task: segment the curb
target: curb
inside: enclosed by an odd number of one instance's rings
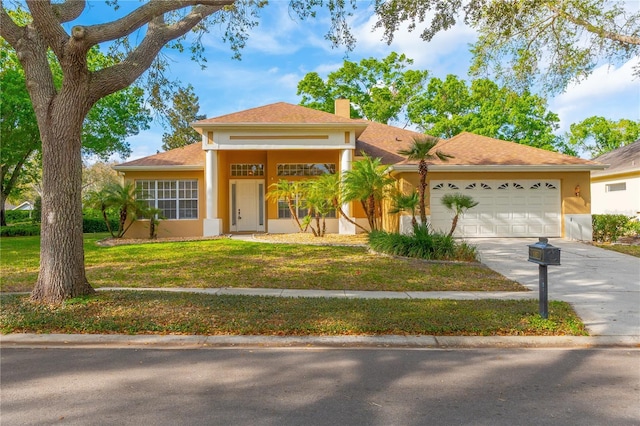
[[[380,336],[239,336],[232,335],[214,336],[180,335],[150,335],[60,334],[9,334],[0,336],[0,347],[31,348],[37,347],[56,348],[102,348],[199,349],[234,348],[240,347],[267,348],[406,348],[443,349],[466,348],[470,349],[487,348],[610,348],[620,347],[640,349],[640,336],[402,336],[398,335]]]

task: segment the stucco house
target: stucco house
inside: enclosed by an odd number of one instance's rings
[[[323,173],[341,173],[348,170],[363,152],[388,164],[399,189],[405,192],[414,191],[418,183],[417,163],[398,154],[398,150],[408,147],[414,139],[424,135],[408,130],[350,117],[349,100],[336,100],[336,113],[332,114],[282,102],[199,121],[192,125],[202,136],[202,142],[121,164],[115,167],[125,181],[132,181],[148,202],[163,210],[165,218],[159,228],[159,237],[182,236],[206,236],[245,232],[283,233],[296,231],[285,205],[265,198],[270,186],[281,179],[294,180],[308,179]],[[591,240],[591,218],[590,171],[602,168],[598,163],[470,133],[464,133],[438,143],[437,149],[454,157],[447,161],[430,161],[428,179],[428,218],[435,229],[449,230],[451,217],[438,200],[449,191],[471,195],[480,204],[465,214],[458,226],[457,235],[465,237],[564,237]],[[340,217],[327,219],[329,233],[355,234],[357,227]],[[382,222],[386,230],[401,231],[409,227],[410,217],[385,214]],[[343,206],[344,213],[366,227],[366,216],[358,202]],[[140,220],[131,227],[131,235],[144,237],[149,225]]]
[[[640,139],[632,143],[597,157],[593,160],[610,166],[604,170],[593,170],[591,174],[592,214],[621,214],[640,217]]]

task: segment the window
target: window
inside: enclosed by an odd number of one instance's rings
[[[309,214],[313,215],[313,211],[310,212],[306,205],[306,201],[299,196],[297,196],[293,203],[294,208],[299,219],[303,218]],[[278,199],[278,219],[291,218],[291,212],[288,205],[287,201],[283,199]],[[333,210],[324,217],[329,218],[335,218],[337,213]]]
[[[231,164],[231,176],[235,177],[242,176],[264,176],[264,164]]]
[[[605,186],[605,191],[608,192],[622,191],[626,191],[626,182],[619,182],[621,183],[607,184]]]
[[[277,164],[277,176],[319,176],[325,174],[334,174],[336,171],[336,164],[334,163],[313,164],[309,163],[305,164],[299,163],[289,163],[285,164]]]
[[[151,208],[158,208],[165,219],[197,219],[198,215],[198,184],[197,180],[139,180],[135,182],[136,194],[136,199],[142,201]]]

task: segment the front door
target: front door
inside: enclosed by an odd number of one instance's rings
[[[242,179],[230,181],[230,214],[231,224],[230,228],[231,232],[252,232],[265,230],[264,221],[264,180]]]

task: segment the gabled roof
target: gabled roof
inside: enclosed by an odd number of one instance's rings
[[[463,132],[450,139],[441,141],[436,148],[442,152],[454,156],[445,162],[436,158],[432,163],[436,164],[467,165],[495,165],[524,166],[540,166],[573,165],[598,166],[598,164],[592,161],[512,142],[509,142],[467,132]]]
[[[234,127],[279,125],[277,126],[316,125],[327,127],[348,127],[356,130],[356,156],[362,151],[373,157],[380,157],[385,164],[393,165],[396,170],[414,170],[418,162],[409,160],[398,154],[399,150],[409,147],[413,140],[425,136],[421,133],[360,119],[351,119],[297,105],[280,102],[235,113],[198,121],[192,126],[201,129],[211,126]],[[428,162],[434,167],[438,168],[470,170],[475,167],[482,170],[504,168],[516,168],[541,169],[560,168],[588,170],[605,168],[599,163],[515,143],[464,132],[452,138],[438,142],[436,149],[454,157],[445,162],[436,158]],[[205,161],[205,154],[200,143],[124,163],[114,168],[118,170],[187,169],[204,169]]]
[[[632,172],[636,171],[640,171],[640,139],[632,143],[602,155],[593,160],[605,164],[609,164],[609,168],[603,171],[596,171],[592,172],[592,176],[602,176]]]
[[[384,164],[395,164],[405,160],[405,157],[398,154],[399,150],[409,147],[413,140],[425,136],[424,134],[379,123],[362,120],[357,120],[368,125],[356,141],[356,155],[360,155],[362,150],[370,156],[381,158]]]
[[[201,120],[192,124],[193,127],[199,128],[209,125],[225,125],[264,124],[353,124],[359,121],[343,117],[333,114],[283,102],[271,104],[217,117]]]
[[[202,148],[202,144],[198,142],[182,147],[120,164],[114,167],[115,170],[142,170],[159,168],[189,170],[199,170],[204,169],[205,163],[205,153]]]

